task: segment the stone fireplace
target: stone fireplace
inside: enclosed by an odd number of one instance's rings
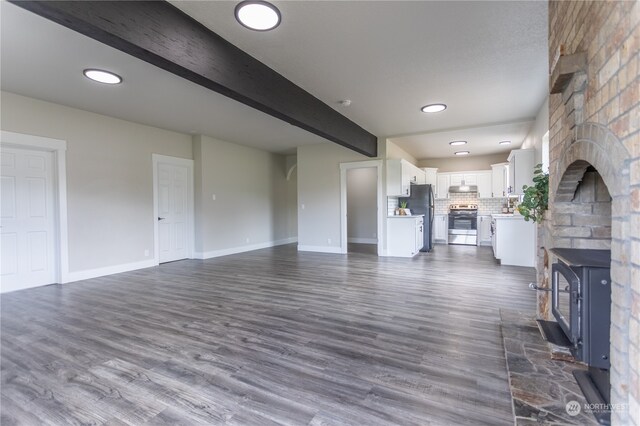
[[[610,329],[611,383],[612,423],[619,425],[640,425],[640,112],[639,76],[640,58],[640,2],[607,2],[551,1],[549,5],[551,82],[550,111],[550,192],[547,219],[539,231],[538,285],[549,287],[547,268],[554,260],[548,250],[555,247],[611,249],[611,325]],[[538,316],[549,319],[549,303],[545,294],[539,294]]]

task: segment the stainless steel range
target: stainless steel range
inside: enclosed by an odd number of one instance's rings
[[[448,216],[449,220],[448,239],[448,244],[477,245],[477,212],[478,206],[475,204],[454,204],[449,206],[449,212]]]

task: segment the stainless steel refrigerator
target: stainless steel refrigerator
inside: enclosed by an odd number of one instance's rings
[[[430,251],[433,247],[432,237],[434,217],[434,194],[432,185],[411,185],[410,190],[410,197],[404,198],[400,198],[400,201],[407,201],[407,206],[411,211],[412,215],[424,215],[424,243],[423,248],[419,251],[426,252]]]

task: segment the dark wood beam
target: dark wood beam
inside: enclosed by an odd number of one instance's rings
[[[303,129],[370,157],[377,156],[377,138],[318,99],[224,39],[172,5],[164,1],[10,1],[18,6],[207,88],[229,97]]]

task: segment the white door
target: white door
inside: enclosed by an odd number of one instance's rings
[[[53,168],[52,163],[53,157],[51,152],[2,147],[0,156],[1,174],[1,198],[0,202],[1,218],[1,256],[0,268],[2,292],[15,290],[54,283],[56,275],[56,264],[55,251],[56,243]]]
[[[163,263],[187,258],[189,254],[188,249],[190,228],[189,223],[190,210],[188,205],[189,199],[188,193],[189,189],[189,170],[186,166],[158,163],[157,184],[158,191],[157,208],[158,214],[159,262]]]

